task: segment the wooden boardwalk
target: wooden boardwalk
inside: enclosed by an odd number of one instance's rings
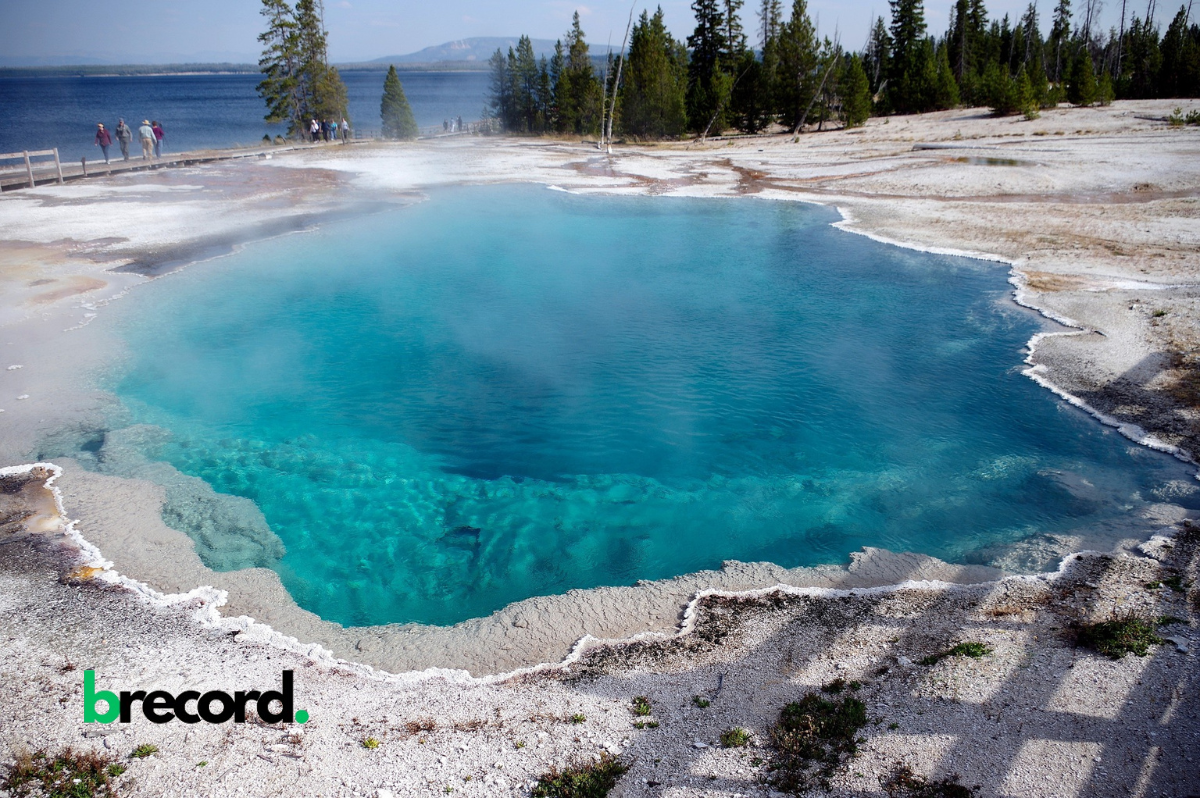
[[[55,161],[32,161],[29,167],[23,161],[17,164],[0,163],[0,190],[6,192],[30,187],[31,181],[38,186],[88,178],[106,177],[127,173],[188,166],[219,161],[264,157],[274,153],[345,146],[341,143],[320,142],[316,143],[291,143],[284,145],[261,145],[245,148],[218,149],[166,154],[159,158],[142,159],[140,155],[126,161],[118,154],[108,165],[101,159],[71,163],[61,162],[61,177]],[[369,139],[352,140],[346,144],[369,143]],[[15,160],[22,158],[23,153],[7,154]],[[120,150],[114,143],[111,149]]]

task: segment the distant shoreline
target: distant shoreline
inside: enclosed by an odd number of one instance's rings
[[[245,64],[219,63],[221,64],[87,65],[43,67],[0,67],[0,78],[123,77],[154,77],[210,75],[244,75],[261,73],[257,65]],[[423,63],[395,64],[398,72],[486,72],[486,64],[475,62],[435,62]],[[335,64],[342,72],[386,72],[391,64],[366,62],[358,63]]]

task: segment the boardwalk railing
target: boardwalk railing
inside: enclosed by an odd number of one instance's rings
[[[51,165],[47,162],[34,163],[33,158],[47,158],[52,157],[54,169],[57,175],[57,181],[60,185],[64,182],[62,169],[57,148],[47,150],[33,151],[25,151],[14,153],[0,154],[0,162],[18,160],[23,160],[29,188],[36,186],[35,171],[35,166],[47,171]],[[0,167],[0,177],[19,172],[19,168],[8,168]]]

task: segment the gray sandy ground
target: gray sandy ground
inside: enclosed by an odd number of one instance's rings
[[[81,558],[55,524],[40,476],[6,478],[0,486],[0,680],[0,739],[9,758],[40,749],[70,746],[111,756],[129,765],[116,782],[123,796],[213,795],[464,796],[527,795],[530,783],[553,766],[614,754],[630,765],[614,796],[771,796],[769,734],[782,706],[838,678],[857,682],[870,719],[859,754],[838,771],[827,795],[883,796],[881,782],[902,766],[930,779],[956,777],[982,796],[1183,796],[1200,791],[1200,674],[1199,528],[1151,541],[1139,556],[1080,555],[1069,559],[1060,574],[961,587],[925,585],[892,590],[800,595],[767,591],[753,597],[705,599],[698,604],[693,630],[673,640],[596,647],[571,667],[486,683],[449,682],[436,678],[399,684],[344,662],[316,661],[194,620],[195,606],[154,607],[132,592],[105,584],[75,567]],[[151,724],[137,715],[132,724],[84,725],[81,668],[95,667],[103,689],[266,689],[286,667],[296,673],[296,706],[312,713],[305,726]],[[1072,645],[1071,625],[1118,613],[1180,618],[1161,632],[1173,638],[1146,656],[1113,660]],[[992,649],[983,658],[948,657],[931,666],[919,662],[960,642],[982,642]],[[748,748],[722,748],[719,734],[738,725],[754,735]],[[644,718],[631,713],[634,696],[647,696],[653,711]],[[131,750],[148,742],[159,751],[146,759],[128,759]],[[1178,574],[1183,591],[1144,585]]]

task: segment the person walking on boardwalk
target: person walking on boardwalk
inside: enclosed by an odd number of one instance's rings
[[[341,130],[342,140],[345,144],[349,139],[350,130],[348,121],[346,119],[343,115],[341,122]]]
[[[95,144],[101,148],[103,153],[104,159],[106,164],[110,164],[108,150],[112,143],[112,136],[102,123],[98,123],[95,138]]]
[[[120,118],[115,132],[125,162],[129,160],[129,145],[133,137],[132,131],[126,123],[124,119]]]
[[[152,158],[154,149],[155,140],[155,136],[149,120],[144,120],[138,132],[143,153],[143,160],[148,160]]]
[[[161,158],[162,152],[162,144],[164,136],[164,132],[160,122],[156,120],[152,122],[152,129],[155,139],[155,158]]]

